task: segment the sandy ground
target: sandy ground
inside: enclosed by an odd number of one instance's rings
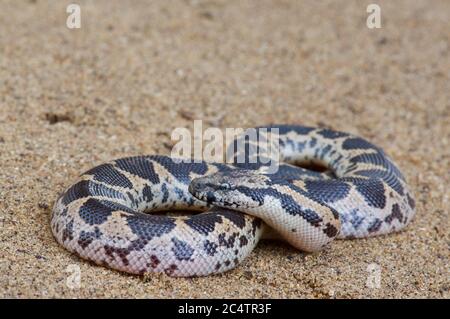
[[[366,28],[366,1],[235,1],[78,1],[82,9],[82,28],[70,31],[65,25],[67,1],[31,1],[1,0],[0,8],[0,297],[309,297],[329,298],[354,297],[449,297],[449,207],[450,63],[450,1],[379,1],[382,11],[382,29]],[[204,120],[204,126],[231,127],[248,127],[276,122],[326,126],[362,135],[385,149],[398,163],[411,184],[418,204],[416,218],[404,232],[380,238],[336,242],[328,249],[316,254],[303,254],[281,243],[262,243],[242,265],[230,272],[205,278],[174,279],[164,276],[134,277],[90,264],[69,253],[56,243],[49,228],[51,208],[57,196],[80,172],[109,159],[136,154],[170,153],[170,132],[177,127],[192,127],[194,118]],[[81,287],[70,289],[67,284],[73,266],[81,269]],[[372,267],[380,271],[380,287],[370,276]]]

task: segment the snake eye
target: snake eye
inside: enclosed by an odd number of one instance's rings
[[[227,190],[231,189],[231,184],[228,182],[224,182],[226,183],[222,183],[221,182],[220,187],[222,190]]]

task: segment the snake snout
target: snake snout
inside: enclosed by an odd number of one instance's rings
[[[202,180],[203,179],[200,178],[192,180],[189,186],[189,192],[193,194],[210,190],[214,190],[215,188],[214,184],[202,181]]]
[[[200,200],[219,207],[228,208],[239,210],[244,210],[251,207],[257,207],[261,204],[245,194],[245,190],[249,188],[241,185],[243,179],[237,179],[232,175],[213,174],[213,175],[196,178],[192,180],[188,188],[190,193],[195,197]]]
[[[218,199],[216,195],[216,191],[217,191],[216,185],[203,180],[203,178],[198,178],[193,180],[192,180],[188,188],[188,191],[195,197],[200,200],[209,203],[207,204],[212,204],[216,202]]]
[[[217,178],[212,178],[208,176],[204,176],[206,177],[201,177],[193,179],[189,185],[188,189],[191,194],[197,198],[210,203],[217,201],[217,195],[224,191],[231,190],[232,186],[229,182],[225,181],[217,180]]]

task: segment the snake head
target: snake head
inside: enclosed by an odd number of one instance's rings
[[[226,208],[233,208],[237,210],[258,207],[263,204],[263,199],[260,191],[267,188],[270,181],[269,176],[256,173],[250,170],[237,169],[229,171],[214,173],[214,174],[194,179],[189,186],[189,192],[195,197],[200,200],[205,201],[210,204]]]

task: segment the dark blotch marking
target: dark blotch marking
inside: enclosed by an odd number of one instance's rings
[[[112,246],[106,245],[104,246],[105,254],[108,256],[112,259],[114,259],[116,254],[120,259],[121,259],[124,265],[129,265],[129,260],[128,262],[127,256],[130,252],[131,251],[127,248],[117,248]]]
[[[90,181],[81,181],[73,185],[67,190],[62,199],[62,202],[66,205],[80,198],[84,198],[91,195],[90,192],[89,187]]]
[[[409,193],[408,192],[407,197],[408,203],[411,208],[411,209],[415,209],[415,200],[411,197]]]
[[[347,150],[354,149],[372,149],[379,150],[377,147],[365,140],[361,138],[356,137],[354,138],[350,138],[344,141],[343,145],[342,143],[343,148]]]
[[[71,186],[66,192],[63,196],[62,200],[65,205],[67,205],[72,202],[78,199],[83,198],[90,196],[96,196],[96,195],[105,197],[121,199],[125,199],[123,195],[119,192],[113,189],[109,188],[104,185],[98,184],[91,181],[83,180]]]
[[[112,201],[106,200],[100,200],[99,203],[104,206],[108,208],[112,211],[121,211],[133,214],[137,213],[133,209],[129,207]]]
[[[358,229],[363,222],[365,218],[357,213],[360,211],[357,209],[353,209],[349,214],[350,218],[350,222],[355,229]],[[345,215],[346,214],[342,215],[342,222],[344,222]]]
[[[111,214],[111,209],[100,204],[98,200],[90,198],[82,205],[79,211],[80,216],[87,224],[92,225],[98,225],[104,223],[108,218]]]
[[[175,193],[176,194],[178,199],[182,199],[186,196],[183,190],[177,187],[173,187],[175,188],[173,189]]]
[[[204,245],[204,249],[207,254],[211,256],[213,256],[217,253],[217,249],[218,245],[215,243],[208,240],[205,240]]]
[[[160,181],[158,174],[154,170],[153,163],[146,158],[141,156],[137,156],[135,157],[126,158],[122,159],[119,159],[115,161],[116,166],[122,170],[134,175],[136,175],[146,180],[150,181],[154,184],[158,184]]]
[[[265,128],[269,129],[266,131],[270,132],[274,128],[278,129],[279,133],[283,135],[293,131],[294,132],[301,135],[305,135],[309,133],[315,129],[315,128],[303,126],[295,125],[285,125],[273,124],[268,126],[262,127],[257,127],[257,129],[260,128]]]
[[[123,174],[116,169],[113,165],[109,164],[103,164],[96,167],[84,173],[84,174],[93,175],[94,180],[95,180],[116,186],[118,186],[131,189],[133,186],[129,179]]]
[[[150,265],[153,269],[157,267],[160,263],[160,261],[157,256],[153,255],[151,255],[150,258]]]
[[[175,245],[172,247],[172,251],[177,259],[181,261],[184,260],[190,260],[194,252],[194,249],[186,242],[173,237],[171,241]]]
[[[204,213],[202,214],[194,215],[185,221],[186,224],[194,230],[201,234],[206,235],[207,235],[215,229],[215,225],[216,223],[220,223],[222,221],[222,217],[216,213]]]
[[[255,236],[257,229],[259,229],[260,228],[262,223],[261,219],[257,218],[255,218],[252,222],[252,229],[251,231],[253,236]]]
[[[326,138],[332,139],[349,136],[349,134],[344,132],[335,131],[330,129],[323,129],[319,131],[316,133]]]
[[[377,231],[381,228],[382,222],[379,218],[375,219],[373,223],[370,225],[368,229],[369,233],[372,233]]]
[[[220,246],[224,246],[227,248],[231,248],[234,246],[235,240],[238,234],[239,233],[234,233],[229,236],[227,240],[226,237],[226,233],[220,233],[218,237]]]
[[[351,186],[347,183],[335,180],[317,181],[305,180],[305,186],[308,191],[307,195],[315,200],[321,202],[332,203],[345,198],[348,194],[351,188]]]
[[[60,216],[67,216],[68,212],[68,207],[65,207],[61,213],[60,212]]]
[[[386,204],[386,198],[384,192],[384,186],[382,181],[374,179],[367,180],[354,178],[350,178],[353,182],[355,186],[357,191],[363,196],[368,205],[377,208],[383,209]]]
[[[161,192],[163,193],[163,197],[161,201],[162,203],[166,203],[169,197],[169,193],[167,187],[165,183],[163,183],[161,187]]]
[[[129,261],[127,257],[132,251],[135,251],[143,249],[145,245],[149,242],[143,239],[139,238],[129,243],[131,244],[127,247],[121,248],[123,247],[116,247],[108,245],[104,245],[105,254],[109,256],[109,257],[113,259],[117,256],[121,259],[123,264],[125,265],[129,265]]]
[[[134,213],[134,211],[127,207],[120,204],[109,201],[90,198],[80,207],[79,214],[82,219],[89,225],[98,225],[103,223],[106,221],[113,211],[123,211],[127,212]]]
[[[381,149],[375,149],[378,153],[361,154],[351,158],[350,161],[355,164],[360,163],[370,163],[375,165],[385,167],[386,171],[382,170],[381,173],[373,177],[381,177],[391,175],[395,176],[394,177],[404,181],[404,177],[400,171],[396,166],[396,165],[389,160]]]
[[[245,235],[241,235],[243,236],[240,236],[239,241],[239,247],[242,247],[248,244],[248,240],[246,236]]]
[[[198,175],[204,175],[208,170],[208,166],[205,162],[197,163],[175,163],[172,158],[165,156],[158,155],[152,156],[149,159],[161,165],[166,169],[177,179],[189,185],[191,179],[190,176],[191,173],[194,173]]]
[[[390,213],[384,220],[386,222],[390,224],[391,224],[394,219],[398,219],[401,223],[403,219],[403,215],[401,212],[400,208],[398,204],[394,204],[392,207],[391,215]]]
[[[400,182],[399,178],[393,172],[388,170],[383,170],[374,169],[370,170],[359,170],[351,173],[354,175],[364,176],[375,179],[380,179],[384,180],[387,184],[399,194],[404,196],[404,190],[402,185]]]
[[[99,239],[102,234],[98,227],[95,227],[95,231],[93,232],[87,232],[83,231],[81,232],[78,240],[78,244],[84,249],[91,244],[94,239]]]
[[[241,213],[236,212],[227,210],[224,210],[219,213],[219,214],[224,217],[231,221],[234,224],[240,229],[244,228],[246,223],[244,215]]]
[[[320,157],[321,159],[325,158],[326,155],[331,151],[332,147],[331,145],[328,145],[326,146],[322,149],[320,151]]]
[[[170,276],[173,275],[174,272],[178,269],[177,265],[173,264],[172,264],[167,268],[165,269],[165,273]]]
[[[151,189],[152,188],[147,185],[145,185],[142,191],[143,199],[148,203],[152,201],[153,199],[153,194]]]
[[[78,241],[78,243],[84,250],[91,242],[92,244],[93,238],[91,237],[87,237],[85,233],[83,232],[82,232]]]
[[[326,227],[323,231],[328,237],[333,238],[338,234],[338,229],[333,225],[327,222]]]
[[[302,209],[300,215],[306,219],[310,224],[316,227],[319,227],[321,224],[323,220],[316,212],[310,209]]]
[[[271,196],[276,198],[280,200],[282,208],[289,214],[295,216],[301,216],[310,223],[315,226],[319,226],[322,222],[322,218],[314,211],[312,209],[308,209],[301,206],[288,194],[282,193],[273,188],[261,189],[262,188],[252,189],[245,187],[238,187],[237,189],[242,193],[250,197],[254,200],[263,203],[265,196]],[[294,189],[303,195],[311,198],[313,193],[307,192],[284,180],[286,186]],[[281,183],[284,181],[273,181],[273,183]],[[322,205],[326,206],[326,204],[319,200],[319,202],[323,203]],[[332,211],[334,210],[330,207],[327,207]],[[318,194],[315,195],[318,197]]]
[[[135,215],[125,216],[128,225],[133,233],[144,240],[149,241],[156,237],[159,237],[170,232],[175,226],[175,222],[173,218],[167,216],[159,215],[151,215],[139,213]]]
[[[64,243],[67,239],[72,240],[74,238],[73,235],[73,220],[71,220],[66,226],[63,230],[62,235],[62,240]]]

